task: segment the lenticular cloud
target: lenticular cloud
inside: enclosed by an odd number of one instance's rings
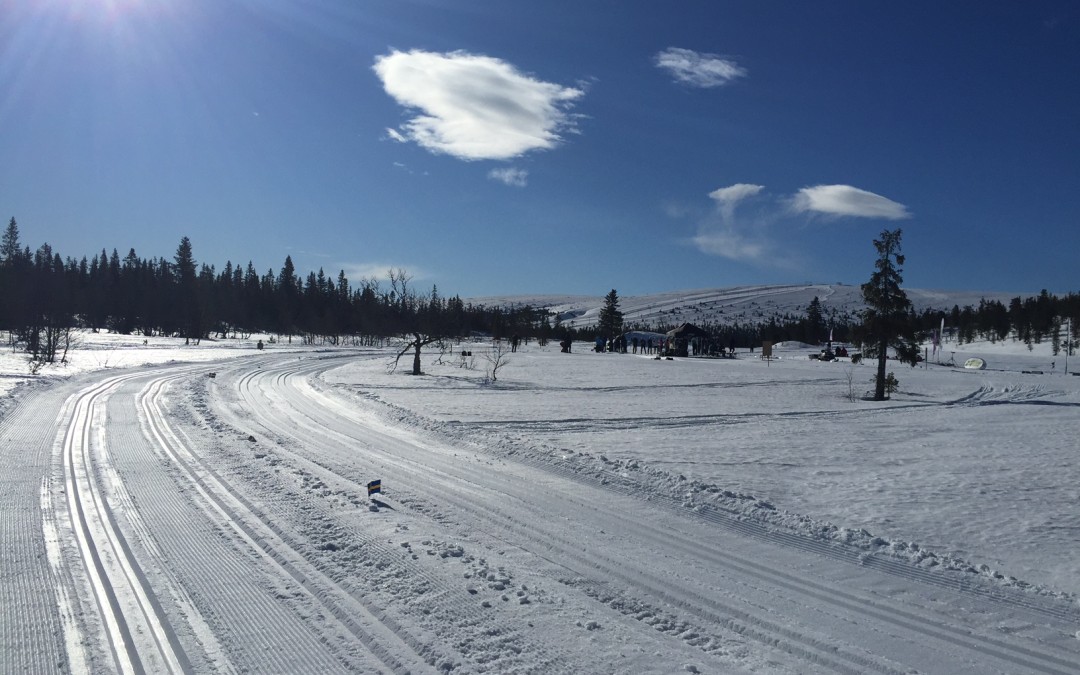
[[[413,50],[408,52],[395,51],[377,58],[373,67],[386,92],[400,104],[417,114],[396,129],[387,130],[391,138],[405,142],[411,141],[433,152],[448,154],[464,160],[511,159],[530,151],[552,148],[561,141],[560,133],[573,126],[567,112],[570,105],[585,93],[581,90],[542,81],[521,73],[511,64],[496,58],[463,52],[439,53]]]
[[[821,185],[802,189],[794,196],[793,205],[795,211],[804,212],[808,211],[837,216],[850,216],[896,220],[909,218],[910,214],[904,205],[874,193],[846,185]]]

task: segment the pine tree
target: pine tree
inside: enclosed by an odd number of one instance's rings
[[[819,297],[815,296],[807,308],[807,332],[808,342],[812,344],[818,344],[823,336],[826,326]]]
[[[623,325],[623,313],[618,309],[619,301],[616,289],[612,289],[605,297],[605,303],[600,313],[598,329],[601,335],[610,340],[612,338],[622,333]]]
[[[12,216],[4,233],[0,246],[0,264],[10,266],[16,263],[19,259],[21,255],[21,249],[19,239],[19,232],[16,219]]]
[[[197,271],[191,243],[188,237],[184,236],[181,240],[174,258],[178,289],[178,307],[180,311],[180,324],[182,335],[188,343],[192,339],[198,340],[202,337],[201,318],[199,314],[200,304],[197,285]]]
[[[291,255],[287,255],[282,268],[278,276],[277,287],[278,294],[277,303],[277,309],[279,322],[278,327],[279,332],[286,334],[290,345],[295,328],[300,301],[301,282],[296,276],[294,263],[291,259]]]
[[[881,401],[886,399],[886,360],[889,347],[894,349],[900,361],[914,366],[918,360],[918,346],[916,342],[913,307],[902,287],[902,269],[905,259],[901,252],[901,229],[892,231],[886,230],[873,242],[878,254],[874,272],[869,281],[861,286],[864,300],[867,306],[863,313],[863,329],[868,355],[877,357],[878,362],[874,400]],[[888,377],[895,383],[896,378]]]
[[[0,242],[0,287],[3,291],[0,295],[0,329],[12,330],[17,327],[23,319],[23,309],[25,302],[23,296],[25,286],[21,283],[23,274],[21,269],[22,255],[20,248],[18,227],[15,218],[12,217]]]

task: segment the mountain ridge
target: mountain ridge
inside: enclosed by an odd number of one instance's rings
[[[842,314],[857,311],[864,307],[860,287],[855,284],[801,284],[752,285],[717,288],[690,289],[620,297],[619,307],[627,323],[672,325],[685,322],[720,324],[753,324],[765,322],[771,317],[787,314],[799,315],[804,313],[814,297],[818,298],[824,312]],[[495,306],[526,305],[551,310],[568,327],[583,328],[596,325],[605,296],[537,294],[475,297],[466,300],[475,305]],[[929,309],[948,311],[954,307],[977,306],[981,299],[998,300],[1006,304],[1015,296],[1025,298],[1032,294],[904,288],[917,312]]]

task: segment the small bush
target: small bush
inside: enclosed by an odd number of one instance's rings
[[[899,390],[899,382],[895,377],[893,372],[890,371],[886,376],[884,390],[886,398],[890,398],[891,394]],[[871,381],[876,385],[877,383],[877,375],[875,374]]]

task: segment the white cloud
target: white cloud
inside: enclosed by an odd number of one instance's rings
[[[764,262],[772,247],[767,242],[762,232],[766,221],[761,219],[762,213],[749,225],[735,217],[735,210],[739,203],[760,193],[765,187],[753,184],[740,183],[715,190],[708,195],[716,202],[716,209],[711,216],[698,223],[698,233],[690,241],[705,254],[721,256],[732,260],[756,262]]]
[[[753,240],[729,227],[725,226],[720,230],[702,228],[691,240],[697,248],[706,254],[717,255],[734,260],[761,261],[766,251],[766,246],[763,242]]]
[[[740,77],[745,77],[748,72],[733,61],[714,54],[700,53],[687,49],[671,47],[658,53],[655,57],[655,65],[670,72],[677,81],[696,87],[710,88],[724,85]]]
[[[551,149],[562,140],[561,133],[573,130],[573,121],[567,111],[574,101],[584,95],[583,90],[542,81],[522,73],[511,64],[496,58],[464,52],[437,53],[415,50],[405,52],[395,51],[376,58],[373,68],[388,94],[415,115],[398,128],[386,130],[392,139],[404,142],[411,141],[433,152],[448,154],[463,160],[510,159],[534,150]]]
[[[503,183],[509,186],[518,187],[525,187],[527,183],[528,171],[523,169],[513,168],[500,168],[492,169],[488,174],[489,178]]]
[[[897,220],[911,217],[905,206],[877,194],[846,185],[821,185],[801,189],[792,199],[792,209],[797,212],[813,212],[838,216],[848,216]]]
[[[724,188],[719,188],[708,195],[722,205],[733,205],[744,199],[759,194],[764,188],[764,186],[751,184],[738,183]]]
[[[818,213],[833,216],[852,216],[870,218],[901,219],[911,217],[905,206],[876,194],[846,185],[823,185],[804,188],[793,195],[780,197],[763,195],[764,185],[738,183],[710,192],[715,207],[697,222],[697,233],[689,241],[702,253],[762,266],[796,269],[801,265],[801,254],[785,244],[785,238],[775,232],[795,213]]]

